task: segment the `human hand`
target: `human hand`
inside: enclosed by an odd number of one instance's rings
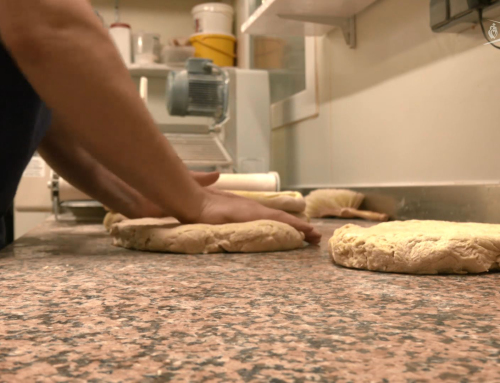
[[[299,231],[304,233],[306,241],[312,244],[318,244],[321,239],[321,234],[315,230],[312,225],[282,211],[268,208],[252,200],[219,190],[210,188],[205,188],[206,192],[204,202],[199,216],[196,222],[199,223],[218,224],[244,222],[260,220],[264,219],[278,221],[288,224]]]
[[[211,173],[201,172],[192,171],[190,172],[192,176],[199,185],[203,187],[207,187],[213,185],[219,178],[220,174],[217,172],[209,172]]]
[[[252,221],[264,219],[279,221],[290,225],[299,231],[304,233],[306,241],[313,244],[318,244],[321,239],[321,234],[316,231],[313,226],[304,221],[282,211],[268,208],[252,200],[227,192],[211,187],[219,178],[219,173],[215,172],[207,173],[191,171],[191,175],[200,185],[204,187],[205,195],[204,203],[199,216],[193,223],[199,223],[220,224]],[[147,201],[147,207],[142,209],[142,214],[151,217],[162,217],[165,215],[159,207]]]

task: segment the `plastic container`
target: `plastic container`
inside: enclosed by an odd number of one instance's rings
[[[236,38],[230,35],[212,34],[197,34],[191,36],[190,41],[195,50],[195,57],[211,59],[213,63],[219,66],[234,66],[236,57],[235,50]]]
[[[127,66],[131,64],[132,60],[132,50],[131,29],[130,25],[123,23],[115,23],[110,26],[109,31],[110,35],[116,46],[124,62]]]
[[[160,51],[160,38],[158,34],[144,32],[140,32],[133,35],[133,43],[134,59],[134,63],[141,64],[147,64],[156,63],[159,61]]]
[[[233,8],[229,5],[220,3],[205,3],[194,7],[192,10],[192,14],[194,19],[195,34],[219,34],[232,35],[232,32],[234,12]]]
[[[195,52],[195,48],[191,46],[180,47],[178,46],[165,46],[162,50],[161,59],[162,63],[164,63],[170,67],[184,67],[185,63],[189,58],[194,57]]]

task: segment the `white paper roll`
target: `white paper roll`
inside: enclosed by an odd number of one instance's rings
[[[130,25],[122,23],[115,23],[110,26],[109,32],[125,64],[128,66],[132,63],[132,44],[131,29]]]
[[[247,191],[264,191],[275,192],[280,191],[280,181],[279,174],[275,172],[269,172],[271,173],[241,174],[221,174],[219,179],[214,185],[217,189],[224,190]],[[93,199],[76,188],[63,179],[59,177],[59,197],[61,202],[72,201],[84,201],[91,200]]]

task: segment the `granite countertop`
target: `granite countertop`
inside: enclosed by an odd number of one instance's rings
[[[419,382],[430,381],[491,382],[500,379],[500,273],[471,276],[416,276],[376,273],[339,268],[332,264],[326,250],[326,243],[334,229],[349,221],[323,220],[314,222],[325,236],[322,245],[292,252],[257,254],[175,255],[135,252],[113,247],[102,226],[48,221],[0,253],[0,382],[63,381],[157,382],[180,381],[205,382],[211,381],[322,382]]]

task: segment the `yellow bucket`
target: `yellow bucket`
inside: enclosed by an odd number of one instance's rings
[[[213,63],[219,66],[234,66],[236,57],[235,50],[236,38],[230,35],[214,34],[200,34],[198,35],[194,35],[190,37],[190,42],[195,49],[195,57],[211,59]]]

